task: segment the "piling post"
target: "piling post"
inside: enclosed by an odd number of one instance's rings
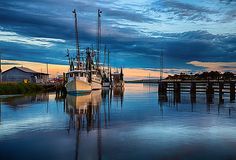
[[[214,90],[213,85],[210,81],[209,83],[208,81],[206,89],[206,94],[209,94],[207,95],[212,94],[213,95],[214,94]]]
[[[158,86],[158,91],[159,95],[165,95],[167,92],[167,84],[169,83],[165,82],[167,83],[163,82],[160,82]]]
[[[230,82],[230,98],[231,102],[233,100],[235,100],[235,82]]]
[[[181,94],[179,93],[174,93],[174,99],[176,103],[180,103],[181,101]]]
[[[206,98],[208,106],[209,105],[213,103],[213,94],[207,94],[207,98]]]
[[[213,101],[214,90],[213,87],[213,83],[212,83],[208,81],[206,88],[206,98],[209,112],[210,110],[210,105]]]
[[[193,110],[193,104],[196,103],[196,83],[195,82],[191,82],[190,91],[190,95],[192,107],[192,112]]]
[[[174,98],[176,103],[182,102],[181,101],[181,87],[180,89],[181,85],[179,82],[175,82],[174,85]]]
[[[158,87],[158,94],[161,95],[162,93],[162,82],[159,82]]]
[[[194,94],[195,93],[191,94],[190,93],[191,106],[191,110],[193,113],[194,109],[194,105],[196,102],[196,93]]]
[[[181,89],[180,88],[181,86],[179,82],[175,82],[174,85],[174,93],[176,94],[180,94]]]
[[[160,82],[158,85],[158,92],[159,100],[165,102],[167,101],[167,88],[168,82]]]
[[[191,84],[190,91],[191,95],[196,95],[196,83],[195,82],[191,82]]]
[[[224,101],[223,96],[224,82],[219,82],[219,103],[223,103]]]

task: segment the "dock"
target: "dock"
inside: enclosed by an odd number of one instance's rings
[[[164,95],[168,92],[166,91],[173,91],[175,95],[180,95],[182,91],[183,92],[188,92],[193,96],[197,94],[197,92],[205,92],[207,96],[213,95],[216,93],[218,93],[219,97],[219,99],[223,101],[223,97],[224,93],[226,93],[230,94],[230,99],[231,101],[235,100],[235,88],[236,80],[162,80],[157,82],[158,84],[158,91],[159,95]]]

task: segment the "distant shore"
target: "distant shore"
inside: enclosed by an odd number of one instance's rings
[[[190,74],[182,73],[173,75],[169,75],[165,78],[161,80],[164,81],[180,81],[184,82],[191,81],[196,81],[198,82],[203,81],[201,82],[210,81],[236,81],[236,74],[235,74],[231,72],[226,72],[222,73],[217,71],[212,71],[208,72],[205,72],[193,74],[191,72]],[[145,78],[147,79],[133,80],[128,80],[124,82],[126,83],[156,83],[160,82],[160,79],[154,78]]]

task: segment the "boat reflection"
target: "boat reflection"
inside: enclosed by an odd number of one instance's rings
[[[121,109],[123,105],[124,94],[125,88],[123,87],[117,87],[119,88],[114,88],[113,91],[114,102],[116,102],[117,106],[119,106],[119,102],[120,100],[120,105]]]
[[[79,152],[80,135],[84,130],[88,133],[93,130],[96,131],[97,136],[96,144],[96,148],[97,152],[96,157],[98,159],[102,159],[102,130],[107,128],[110,123],[110,119],[111,105],[114,100],[117,104],[120,100],[120,107],[122,107],[124,94],[124,89],[117,88],[113,90],[109,89],[97,90],[92,91],[90,94],[74,96],[72,95],[67,95],[65,101],[65,108],[66,112],[70,117],[67,131],[70,135],[71,129],[75,130],[76,134],[76,150],[75,159],[79,159]]]
[[[86,124],[87,131],[91,130],[94,125],[94,120],[98,109],[101,104],[102,99],[101,92],[103,91],[99,90],[96,90],[88,94],[76,96],[70,95],[68,94],[66,97],[66,112],[70,115],[70,119],[68,131],[69,133],[70,129],[72,128],[70,127],[76,125],[73,123],[77,123],[77,126],[79,130],[85,126]],[[75,122],[72,121],[76,120],[75,121]]]

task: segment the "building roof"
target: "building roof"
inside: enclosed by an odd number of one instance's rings
[[[46,73],[37,72],[33,70],[22,66],[23,67],[13,67],[3,72],[4,73],[8,71],[13,69],[17,69],[27,73],[38,74],[49,75]]]
[[[24,72],[31,73],[37,73],[37,72],[28,68],[21,66],[23,67],[14,67]]]

